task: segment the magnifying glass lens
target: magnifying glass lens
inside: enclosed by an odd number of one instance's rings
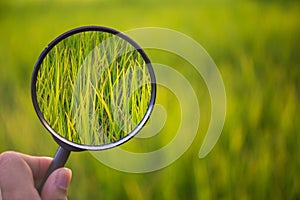
[[[140,49],[138,49],[132,41],[117,34],[94,30],[77,32],[55,42],[46,49],[37,66],[37,70],[35,83],[37,107],[43,122],[46,127],[53,135],[61,140],[70,142],[76,144],[90,146],[101,146],[116,142],[138,131],[146,121],[150,114],[153,97],[153,78],[151,73],[150,62]]]

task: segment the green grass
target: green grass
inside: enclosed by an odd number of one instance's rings
[[[300,8],[299,1],[226,1],[222,0],[202,1],[195,0],[181,1],[129,1],[127,5],[122,1],[72,1],[68,0],[56,1],[13,1],[5,0],[0,3],[0,151],[15,150],[30,154],[52,156],[58,146],[40,123],[33,108],[30,96],[30,79],[34,64],[42,49],[55,37],[65,31],[78,26],[94,24],[108,26],[123,31],[139,27],[156,26],[174,29],[192,37],[204,47],[215,61],[223,77],[227,94],[227,116],[223,132],[213,151],[205,159],[199,160],[198,153],[210,120],[210,98],[204,82],[189,63],[178,57],[161,51],[145,50],[152,62],[166,64],[179,71],[188,78],[196,92],[200,105],[201,119],[197,137],[190,148],[174,163],[168,167],[156,172],[144,174],[132,174],[119,172],[100,163],[87,152],[73,153],[68,161],[67,166],[74,170],[69,192],[69,199],[106,199],[110,200],[121,199],[154,200],[209,199],[298,199],[300,195],[300,160],[299,155],[300,137],[299,133],[300,125],[300,96],[299,92],[300,82],[299,54],[300,50]],[[174,137],[180,121],[180,107],[175,95],[170,91],[159,85],[157,95],[157,103],[162,105],[166,110],[167,119],[164,127],[155,137],[144,139],[134,139],[125,144],[122,148],[145,152],[155,150],[165,145]],[[127,162],[122,157],[119,162]],[[156,158],[159,163],[161,158]]]
[[[38,104],[44,118],[53,129],[59,134],[70,141],[80,144],[91,145],[102,145],[117,141],[129,134],[143,118],[150,102],[151,92],[150,75],[145,62],[138,51],[128,42],[121,38],[110,33],[95,31],[88,31],[75,34],[65,39],[54,46],[49,52],[42,62],[39,69],[36,82],[36,91]]]

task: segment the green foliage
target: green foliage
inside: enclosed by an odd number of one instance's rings
[[[130,174],[119,172],[101,164],[87,153],[73,153],[67,165],[73,170],[73,179],[69,193],[70,199],[215,199],[297,199],[300,195],[300,164],[299,153],[300,137],[298,132],[300,121],[299,101],[300,73],[299,63],[300,41],[300,6],[298,2],[280,3],[267,2],[199,1],[143,1],[126,3],[122,1],[90,1],[86,3],[66,1],[33,1],[29,3],[9,1],[0,4],[0,151],[15,150],[35,155],[52,155],[58,147],[39,122],[34,112],[30,97],[30,78],[36,59],[47,43],[66,30],[79,26],[92,24],[109,26],[121,30],[147,26],[156,26],[174,29],[189,35],[203,45],[215,61],[223,77],[227,94],[227,117],[223,132],[213,151],[205,159],[199,160],[197,155],[210,119],[210,110],[209,95],[202,79],[193,70],[191,65],[181,58],[162,52],[147,51],[152,61],[168,65],[181,72],[191,83],[197,94],[201,109],[201,120],[197,137],[192,146],[182,157],[170,166],[157,172],[145,174]],[[133,139],[122,148],[129,149],[136,149],[141,152],[158,149],[168,143],[174,136],[180,120],[180,107],[175,96],[164,87],[158,87],[157,103],[166,107],[168,119],[160,133],[149,139]]]
[[[44,118],[51,127],[59,134],[70,141],[80,144],[91,145],[101,145],[111,143],[119,140],[131,132],[142,119],[146,113],[150,101],[151,93],[150,76],[145,62],[138,51],[128,42],[113,34],[97,31],[90,31],[75,34],[65,39],[54,46],[43,60],[38,71],[36,81],[36,93],[38,104]]]

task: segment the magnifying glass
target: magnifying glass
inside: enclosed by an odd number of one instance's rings
[[[43,125],[52,135],[54,139],[60,146],[42,183],[38,189],[40,193],[48,176],[56,169],[64,166],[69,156],[71,151],[96,150],[108,149],[124,143],[137,134],[147,121],[154,107],[156,92],[156,82],[153,68],[148,57],[140,46],[127,36],[113,29],[99,26],[86,26],[74,29],[64,33],[55,39],[46,47],[37,60],[32,76],[31,88],[33,105],[38,116]]]

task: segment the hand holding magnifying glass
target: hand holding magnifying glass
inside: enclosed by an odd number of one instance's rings
[[[44,179],[38,190],[41,193],[45,180],[54,170],[65,165],[71,151],[94,150],[103,150],[117,146],[129,140],[146,124],[154,105],[156,92],[155,75],[149,59],[145,53],[132,39],[117,31],[109,28],[96,26],[90,26],[74,29],[63,34],[51,42],[41,54],[35,66],[32,78],[32,96],[33,104],[38,116],[42,123],[60,146]]]

